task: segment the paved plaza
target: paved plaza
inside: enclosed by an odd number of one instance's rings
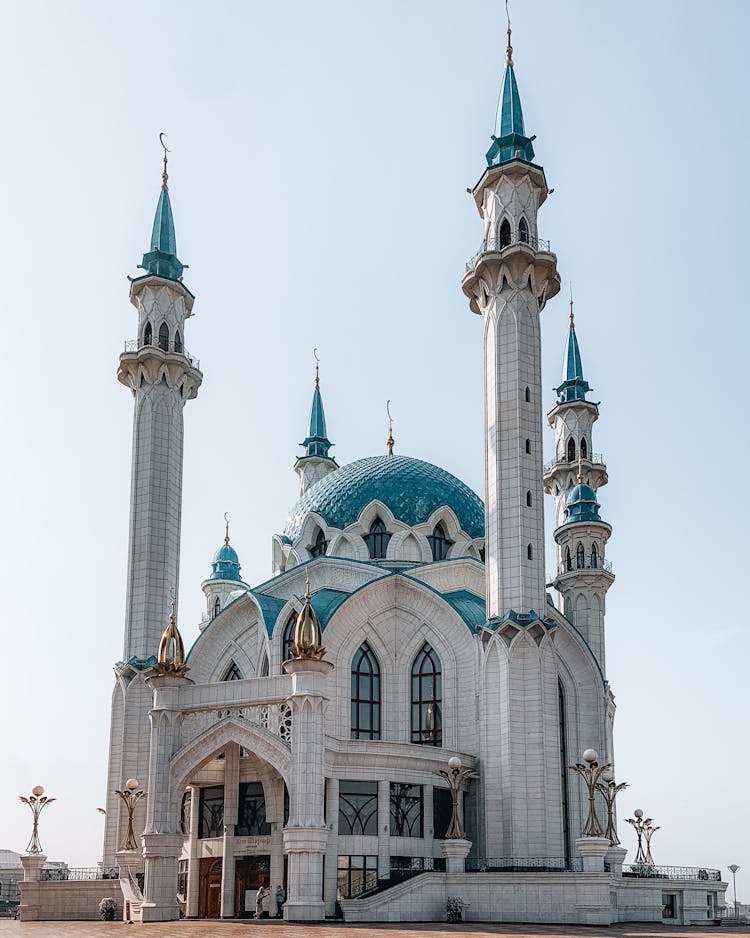
[[[205,920],[159,923],[126,927],[123,923],[83,922],[30,922],[0,921],[0,938],[103,938],[125,930],[128,935],[146,934],[150,938],[235,938],[252,935],[256,938],[373,938],[409,938],[413,935],[434,938],[468,935],[478,938],[513,938],[520,935],[530,938],[646,938],[653,936],[668,936],[672,938],[719,938],[724,934],[750,935],[750,926],[732,927],[701,927],[644,925],[634,924],[605,927],[573,925],[569,926],[478,924],[451,925],[432,923],[417,923],[381,925],[374,924],[350,925],[331,923],[323,925],[289,925],[283,922],[265,921],[222,922]]]

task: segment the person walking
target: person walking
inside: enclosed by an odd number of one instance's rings
[[[283,918],[283,905],[285,901],[285,891],[282,885],[278,884],[276,890],[275,896],[276,908],[276,918]]]
[[[255,907],[255,918],[260,919],[263,912],[263,900],[269,895],[269,891],[261,883],[256,894]]]

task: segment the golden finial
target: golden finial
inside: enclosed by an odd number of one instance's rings
[[[229,524],[228,513],[226,512],[224,513],[225,527],[225,545],[229,545],[230,541],[229,532]]]
[[[582,455],[579,450],[577,482],[580,484],[582,484],[584,480],[583,473],[582,461],[583,459]]]
[[[315,388],[318,389],[319,387],[319,358],[316,347],[313,351],[316,362],[315,369]]]
[[[185,664],[184,644],[176,623],[176,607],[174,595],[172,593],[171,610],[168,625],[161,636],[155,669],[160,674],[171,674],[182,678],[189,669]]]
[[[306,570],[306,589],[305,600],[311,600],[310,587],[310,583],[309,570]]]
[[[513,66],[513,61],[512,56],[513,50],[511,42],[511,25],[509,11],[509,0],[506,0],[507,31],[506,32],[507,37],[506,56],[506,66]]]
[[[390,411],[390,398],[387,402],[387,412],[389,420],[389,431],[388,438],[386,442],[389,457],[393,455],[393,449],[395,442],[392,432],[392,426],[393,420]]]
[[[169,151],[164,143],[162,138],[166,135],[163,131],[159,135],[160,143],[164,151],[163,164],[162,183],[161,190],[168,190],[168,181],[167,164],[168,162],[167,155]]]
[[[294,634],[294,639],[291,650],[292,654],[295,658],[321,660],[326,649],[322,646],[322,634],[319,620],[311,604],[309,570],[306,570],[306,590],[304,606],[297,619]]]
[[[569,325],[572,330],[574,327],[574,316],[573,305],[572,284],[571,280],[570,287],[570,302],[569,321]]]

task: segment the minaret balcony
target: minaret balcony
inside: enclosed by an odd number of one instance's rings
[[[504,236],[485,239],[477,253],[467,263],[461,286],[464,293],[469,299],[470,311],[483,316],[488,290],[499,293],[504,279],[519,288],[527,284],[529,268],[533,267],[535,289],[540,311],[548,300],[559,292],[560,282],[555,254],[551,250],[549,242],[535,237],[528,233],[512,232]]]
[[[501,256],[508,248],[518,245],[526,245],[531,251],[551,254],[550,241],[534,237],[529,234],[522,238],[516,234],[516,237],[512,234],[510,239],[492,238],[485,239],[477,252],[466,264],[466,273],[472,272],[479,262],[485,255],[490,254]]]
[[[145,348],[156,349],[166,354],[169,353],[183,355],[194,369],[200,370],[200,361],[183,348],[179,350],[173,349],[166,349],[159,345],[158,342],[150,345],[137,339],[127,340],[124,344],[124,353],[135,353]]]
[[[565,459],[554,459],[544,464],[543,471],[544,489],[547,494],[558,495],[562,492],[566,492],[576,484],[579,471],[579,460],[569,461]],[[586,480],[595,490],[607,484],[608,480],[607,468],[602,453],[593,453],[586,457],[582,457],[580,468]]]
[[[544,464],[544,474],[551,472],[555,467],[559,466],[565,469],[572,467],[578,468],[578,459],[571,462],[566,459],[558,459],[556,458]],[[605,466],[603,454],[599,453],[593,453],[586,457],[582,457],[582,461],[584,465],[590,465]]]
[[[564,593],[568,589],[588,586],[609,589],[615,578],[611,561],[601,560],[594,567],[587,561],[582,567],[574,565],[569,569],[565,563],[559,564],[557,573],[553,576],[547,575],[547,586]]]

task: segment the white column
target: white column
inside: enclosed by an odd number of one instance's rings
[[[328,778],[326,789],[326,810],[325,815],[327,820],[328,836],[325,865],[324,899],[326,915],[333,916],[335,911],[338,877],[338,819],[339,797],[339,780],[335,778]]]
[[[388,879],[390,874],[390,780],[378,780],[378,809],[377,813],[378,827],[378,879]]]
[[[189,843],[188,872],[188,894],[186,916],[192,918],[198,917],[199,901],[200,865],[198,853],[198,837],[200,813],[200,786],[191,786],[190,834]]]
[[[234,844],[234,829],[237,822],[238,810],[239,764],[239,744],[231,743],[225,748],[224,771],[224,820],[221,898],[221,918],[233,918],[235,913],[235,867]]]

